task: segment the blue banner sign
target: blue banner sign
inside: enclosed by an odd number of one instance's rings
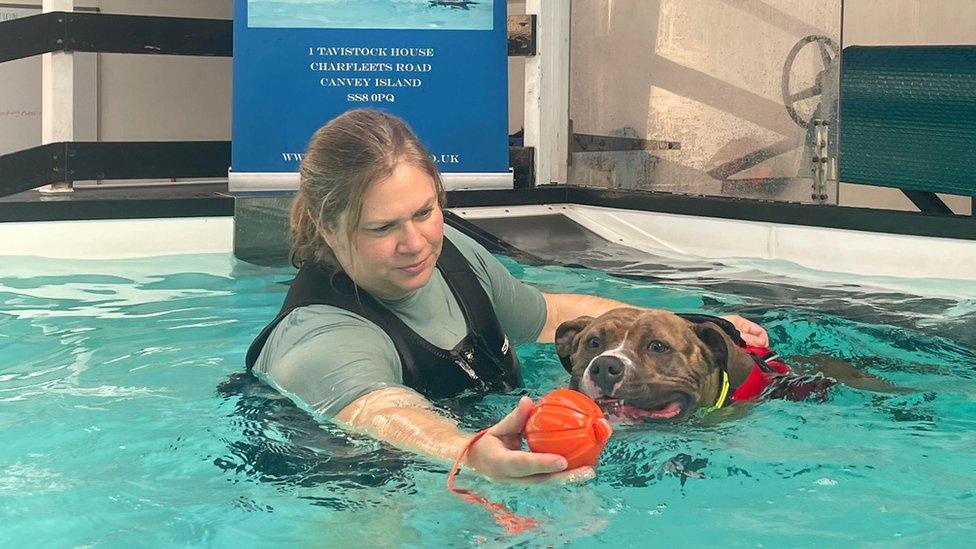
[[[349,109],[366,107],[383,109],[407,119],[444,173],[508,174],[507,53],[506,3],[502,0],[235,0],[231,190],[261,188],[247,183],[270,174],[295,174],[311,134],[326,121]]]

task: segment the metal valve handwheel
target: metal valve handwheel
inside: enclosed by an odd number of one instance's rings
[[[784,105],[789,115],[795,123],[804,128],[809,126],[811,120],[806,120],[797,112],[796,105],[801,101],[822,95],[824,91],[823,86],[825,75],[839,55],[839,49],[836,43],[827,36],[819,35],[809,35],[799,40],[792,48],[786,58],[782,78],[782,97]],[[795,61],[800,51],[809,44],[815,44],[818,49],[823,68],[817,73],[813,85],[796,91],[791,91],[791,75]]]

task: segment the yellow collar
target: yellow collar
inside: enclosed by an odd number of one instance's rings
[[[712,406],[704,410],[707,413],[722,408],[726,400],[730,387],[729,377],[727,372],[723,370],[722,373],[722,388],[716,403]]]

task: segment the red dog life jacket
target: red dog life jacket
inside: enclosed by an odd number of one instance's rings
[[[777,353],[767,348],[748,345],[743,341],[739,332],[728,320],[710,315],[694,313],[676,313],[681,317],[694,323],[710,322],[722,329],[735,343],[738,347],[751,356],[755,364],[743,383],[737,387],[729,389],[722,400],[710,409],[716,409],[735,401],[755,400],[761,396],[798,401],[810,398],[825,399],[828,389],[837,383],[834,379],[819,374],[811,375],[799,375],[793,374]],[[728,376],[727,370],[723,375]]]
[[[731,397],[727,397],[726,402],[733,401],[753,400],[760,397],[784,399],[794,401],[802,401],[812,398],[816,400],[826,400],[828,391],[837,381],[821,374],[799,375],[791,373],[790,369],[780,358],[778,354],[766,348],[739,344],[740,348],[753,358],[755,365],[743,383],[732,391]]]
[[[767,348],[743,344],[739,344],[741,349],[751,356],[756,364],[750,372],[745,381],[732,392],[731,401],[753,400],[759,397],[766,388],[770,386],[775,378],[790,373],[788,366],[780,359],[779,355]]]

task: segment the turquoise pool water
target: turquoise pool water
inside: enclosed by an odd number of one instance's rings
[[[606,546],[968,546],[976,533],[976,380],[976,287],[967,283],[931,282],[909,290],[882,289],[893,282],[879,279],[860,285],[781,265],[757,263],[746,269],[683,260],[623,266],[619,278],[594,270],[522,264],[502,258],[517,275],[548,290],[600,293],[646,305],[687,311],[740,312],[762,321],[785,356],[831,353],[918,392],[891,397],[837,387],[825,403],[766,401],[741,418],[723,422],[618,429],[605,452],[598,477],[584,486],[509,486],[463,478],[462,483],[544,522],[538,529],[511,538],[484,511],[445,491],[445,468],[321,424],[263,387],[236,378],[247,342],[279,308],[290,272],[240,264],[227,255],[199,255],[119,261],[61,261],[33,258],[0,258],[0,546],[363,546],[545,545],[577,547]],[[529,395],[537,396],[566,383],[566,377],[548,345],[520,347]],[[514,405],[519,393],[444,402],[474,429],[494,421]]]

